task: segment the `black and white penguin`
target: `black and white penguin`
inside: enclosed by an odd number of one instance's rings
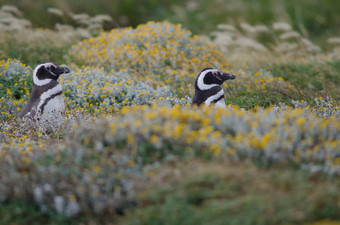
[[[62,118],[65,110],[64,100],[62,94],[62,87],[57,80],[61,74],[71,72],[67,67],[61,67],[56,64],[51,62],[38,64],[33,73],[33,80],[34,86],[29,100],[22,110],[18,115],[19,118],[28,118],[39,121],[42,119],[46,120],[53,119],[58,119]]]
[[[204,68],[198,75],[195,82],[195,94],[191,105],[200,105],[204,103],[205,105],[209,105],[213,103],[218,107],[226,107],[224,96],[224,91],[222,87],[223,82],[227,80],[231,80],[235,79],[235,76],[231,74],[223,72],[217,69],[211,68]]]

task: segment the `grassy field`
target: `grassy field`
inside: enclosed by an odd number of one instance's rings
[[[18,1],[17,8],[5,6],[0,11],[0,224],[129,224],[134,225],[219,224],[277,224],[340,225],[340,124],[339,119],[340,45],[337,6],[333,1],[279,1],[275,2],[217,1],[208,5],[203,1],[163,1],[162,5],[154,1],[112,1],[104,0],[96,2],[40,1],[34,8],[30,1]],[[28,100],[32,85],[32,74],[36,63],[51,61],[67,66],[71,72],[60,77],[66,108],[66,119],[60,127],[19,120],[16,116]],[[227,110],[209,107],[195,108],[190,106],[194,90],[194,81],[199,71],[206,67],[215,67],[235,74],[236,79],[224,85]],[[90,14],[75,17],[70,12]],[[47,7],[58,8],[46,12]],[[41,22],[43,14],[49,15]],[[11,2],[2,0],[3,5]]]
[[[278,21],[287,21],[297,30],[309,36],[314,40],[322,41],[332,35],[338,35],[338,28],[340,24],[340,17],[339,15],[340,7],[336,0],[312,0],[314,1],[302,0],[297,2],[290,0],[279,0],[274,2],[269,0],[254,1],[242,0],[215,0],[208,2],[202,0],[196,1],[186,0],[182,1],[176,0],[165,0],[161,2],[150,0],[141,1],[135,0],[118,0],[114,1],[110,0],[100,0],[95,2],[76,0],[71,1],[65,0],[48,0],[44,1],[26,0],[18,0],[15,4],[23,13],[24,17],[31,21],[35,27],[42,27],[53,28],[56,22],[76,25],[77,23],[72,19],[72,15],[77,14],[86,13],[92,16],[99,14],[109,14],[114,19],[106,24],[107,29],[120,26],[136,26],[151,20],[156,21],[168,20],[174,23],[180,23],[195,33],[206,33],[214,30],[217,24],[229,23],[228,24],[238,25],[240,21],[244,21],[254,25],[260,24],[269,25],[273,22]],[[62,10],[64,13],[62,17],[46,12],[51,7]],[[1,0],[0,5],[13,5],[11,0]]]

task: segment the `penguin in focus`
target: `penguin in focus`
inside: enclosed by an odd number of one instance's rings
[[[62,118],[65,110],[64,100],[62,94],[62,87],[57,80],[61,74],[68,73],[71,71],[68,68],[59,66],[51,61],[46,63],[42,63],[36,66],[33,73],[33,81],[34,85],[29,100],[22,110],[18,115],[19,118],[29,118],[37,121],[54,119],[58,120]]]
[[[211,68],[204,68],[198,75],[195,82],[195,94],[193,98],[192,105],[196,105],[200,106],[202,104],[208,105],[213,104],[217,107],[226,107],[224,96],[224,91],[221,85],[227,80],[232,80],[236,78],[233,74],[226,73],[217,69]]]

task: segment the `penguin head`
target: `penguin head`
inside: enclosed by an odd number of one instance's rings
[[[195,85],[195,89],[197,90],[201,90],[202,91],[210,89],[213,87],[222,85],[224,81],[228,80],[232,80],[236,78],[233,74],[226,73],[220,70],[212,68],[205,68],[199,73],[196,79]]]
[[[65,73],[69,73],[71,71],[66,67],[62,67],[52,62],[48,62],[46,63],[42,63],[36,66],[36,67],[33,74],[33,81],[35,85],[40,86],[45,85],[52,81],[53,80],[57,80],[61,74]]]

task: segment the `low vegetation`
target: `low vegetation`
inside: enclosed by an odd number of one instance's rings
[[[133,28],[120,28],[105,32],[105,23],[111,20],[107,17],[75,17],[75,19],[96,21],[102,18],[97,24],[63,26],[55,30],[32,28],[29,23],[19,20],[20,30],[10,30],[14,23],[4,25],[0,31],[1,60],[0,67],[0,213],[0,224],[217,224],[224,224],[226,220],[233,224],[339,224],[340,126],[339,92],[338,88],[340,60],[335,37],[328,42],[333,47],[321,47],[286,23],[274,23],[270,26],[242,24],[235,26],[223,23],[207,36],[195,35],[181,25],[168,22],[149,22]],[[36,63],[49,60],[66,65],[72,71],[60,77],[59,81],[63,87],[67,115],[62,127],[56,128],[17,119],[16,115],[28,100],[32,85],[31,76]],[[237,79],[225,83],[227,110],[208,107],[190,107],[195,78],[200,70],[212,66],[233,73]],[[3,11],[18,19],[14,9],[3,7]],[[54,15],[61,12],[49,9]]]

